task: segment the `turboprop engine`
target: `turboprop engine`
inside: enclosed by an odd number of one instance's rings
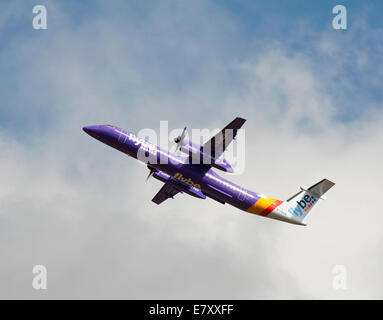
[[[188,140],[184,139],[180,145],[179,150],[186,154],[189,154],[191,163],[200,164],[200,163],[204,164],[209,165],[223,171],[232,173],[233,169],[229,163],[225,159],[215,158],[211,156],[210,150],[206,150],[200,145]]]

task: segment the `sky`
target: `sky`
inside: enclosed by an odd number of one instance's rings
[[[0,299],[48,299],[382,299],[382,213],[380,208],[383,125],[382,81],[383,77],[383,23],[380,18],[383,5],[375,1],[220,1],[216,0],[74,1],[19,0],[0,3],[0,232]],[[158,206],[150,201],[162,184],[154,179],[145,182],[147,167],[89,137],[80,129],[86,125],[111,123],[135,133],[145,128],[159,129],[161,120],[169,121],[169,128],[221,128],[238,115],[246,119],[246,168],[244,173],[226,177],[249,189],[283,200],[296,193],[301,185],[311,185],[325,177],[337,183],[328,193],[328,199],[317,205],[308,218],[308,226],[301,227],[247,214],[231,206],[181,195]],[[48,15],[48,30],[36,30],[32,28],[33,6],[46,5]],[[347,7],[348,30],[334,30],[332,9],[337,3]],[[33,290],[34,265],[45,265],[48,273],[48,290]],[[342,266],[347,272],[347,288],[334,290],[335,266]]]

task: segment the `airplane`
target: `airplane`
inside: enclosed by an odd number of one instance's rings
[[[309,187],[300,186],[300,191],[285,201],[280,200],[248,190],[231,182],[217,174],[214,169],[226,172],[234,172],[231,166],[224,158],[223,154],[232,141],[235,140],[238,131],[247,120],[237,117],[212,138],[201,146],[185,139],[186,127],[174,141],[177,145],[177,151],[182,151],[187,156],[180,156],[165,150],[114,125],[96,125],[83,127],[84,131],[94,138],[136,159],[145,163],[150,171],[147,178],[153,177],[165,183],[151,201],[159,205],[169,198],[173,198],[179,193],[184,193],[200,199],[210,198],[222,204],[227,203],[239,209],[249,213],[298,225],[307,225],[306,218],[309,212],[320,199],[327,199],[324,195],[335,184],[326,178]]]

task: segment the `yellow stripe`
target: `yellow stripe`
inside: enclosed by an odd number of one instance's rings
[[[276,201],[276,199],[268,197],[263,197],[265,198],[261,198],[256,202],[248,209],[246,211],[250,213],[256,214],[260,214],[262,212],[267,208],[274,202]]]

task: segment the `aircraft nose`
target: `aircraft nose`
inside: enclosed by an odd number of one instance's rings
[[[96,135],[97,134],[99,130],[99,126],[95,125],[91,126],[87,126],[83,127],[83,130],[88,134],[92,136]]]

